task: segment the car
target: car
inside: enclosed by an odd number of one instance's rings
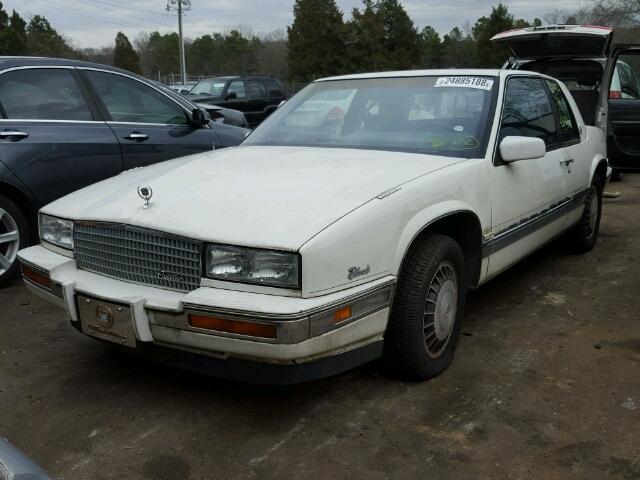
[[[208,114],[183,97],[127,71],[103,65],[70,60],[27,57],[0,57],[0,285],[10,282],[17,271],[16,255],[19,248],[27,246],[37,239],[37,212],[40,207],[71,192],[129,169],[199,152],[236,145],[242,141],[248,130],[210,121]]]
[[[623,171],[640,171],[640,86],[638,79],[640,72],[640,46],[614,42],[614,31],[607,27],[587,25],[547,25],[513,30],[495,35],[492,39],[495,43],[505,45],[513,56],[505,67],[513,69],[523,69],[548,74],[564,82],[571,92],[587,124],[602,128],[606,135],[608,158],[613,171],[613,179],[620,179]]]
[[[5,438],[0,435],[0,474],[3,474],[0,478],[8,480],[28,479],[31,480],[54,480],[43,469],[21,451],[14,446]]]
[[[197,102],[196,105],[207,111],[213,121],[248,129],[250,126],[245,116],[241,111],[210,104]]]
[[[214,105],[203,103],[195,103],[195,105],[205,110],[209,113],[211,119],[217,122],[244,128],[248,128],[249,125],[243,113],[239,111]],[[172,92],[176,91],[171,86],[167,86],[154,80],[153,85]]]
[[[226,76],[202,79],[189,91],[181,91],[191,102],[211,104],[233,109],[243,112],[251,128],[258,125],[277,109],[278,105],[286,99],[283,86],[276,77],[265,75],[241,75],[239,76]]]
[[[43,208],[40,213],[41,244],[19,251],[25,285],[35,294],[66,310],[72,325],[89,336],[168,363],[215,375],[262,383],[293,383],[337,373],[382,356],[403,378],[426,379],[441,374],[451,362],[460,331],[466,295],[561,234],[577,253],[593,249],[599,230],[602,192],[607,170],[603,131],[585,124],[566,86],[549,76],[525,71],[456,69],[394,72],[351,75],[315,81],[289,100],[235,148],[200,154],[128,172],[67,196]],[[303,113],[320,98],[346,110],[340,121],[310,123]],[[348,106],[343,95],[330,92],[350,90]]]

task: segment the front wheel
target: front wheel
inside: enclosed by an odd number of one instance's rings
[[[603,181],[599,177],[595,177],[587,192],[583,210],[579,222],[567,233],[567,238],[570,248],[577,253],[585,253],[593,248],[597,239],[601,218]]]
[[[27,221],[24,215],[16,205],[9,199],[0,194],[0,288],[10,282],[16,274],[18,267],[17,254],[20,249],[28,245],[28,238],[29,234]]]
[[[402,376],[418,380],[428,379],[441,373],[450,365],[458,338],[465,302],[466,290],[464,257],[458,244],[448,236],[432,234],[426,236],[411,248],[402,266],[388,327],[385,336],[385,360]]]

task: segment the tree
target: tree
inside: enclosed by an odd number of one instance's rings
[[[26,23],[14,9],[10,18],[4,10],[0,1],[0,55],[27,55]]]
[[[420,47],[422,51],[422,67],[427,68],[440,68],[442,65],[442,46],[439,34],[430,26],[426,26],[420,33],[419,39]]]
[[[354,9],[352,15],[353,19],[348,23],[349,31],[349,49],[351,60],[350,65],[357,71],[373,71],[409,69],[422,64],[420,42],[419,35],[407,13],[397,0],[363,0],[363,10]]]
[[[342,13],[338,8],[334,0],[295,0],[294,7],[294,22],[288,29],[288,62],[291,77],[298,80],[308,80],[319,77],[341,73],[345,70],[346,56],[345,36],[346,32]]]
[[[133,48],[129,40],[124,33],[118,32],[115,38],[115,46],[113,56],[113,65],[135,73],[141,74],[142,72],[139,62],[139,57]]]
[[[349,66],[352,71],[381,71],[387,69],[387,61],[388,57],[385,52],[384,41],[385,34],[383,22],[377,10],[373,0],[363,0],[363,7],[362,12],[355,8],[352,13],[352,20],[348,23],[349,35],[348,46],[350,59]]]
[[[482,17],[478,19],[472,29],[473,35],[475,42],[475,63],[479,66],[499,68],[508,57],[509,53],[504,46],[495,44],[490,40],[495,34],[516,28],[522,28],[530,26],[528,22],[522,19],[517,20],[508,12],[508,8],[501,3],[492,8],[491,14],[487,17]]]
[[[156,78],[158,74],[163,75],[180,72],[179,51],[179,38],[177,33],[163,34],[155,31],[147,36],[142,37],[136,42],[143,58],[144,71],[148,75]]]
[[[471,67],[474,63],[474,59],[470,52],[473,52],[473,39],[468,35],[464,35],[458,27],[454,27],[448,34],[444,35],[441,47],[442,53],[442,62],[441,67],[448,68]]]
[[[27,48],[29,55],[63,58],[78,58],[82,56],[53,28],[45,17],[39,15],[35,15],[28,24],[26,30],[27,44]]]
[[[380,15],[385,34],[384,41],[384,47],[387,57],[387,62],[388,68],[395,70],[410,69],[420,64],[420,58],[419,35],[412,21],[403,7],[398,0],[379,0],[377,4],[378,14]]]

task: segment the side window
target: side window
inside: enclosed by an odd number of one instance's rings
[[[546,80],[546,82],[556,107],[558,113],[559,127],[559,139],[563,142],[569,142],[579,140],[579,134],[576,122],[568,102],[558,83],[554,81]]]
[[[138,81],[120,75],[96,71],[86,70],[85,73],[91,82],[97,94],[104,104],[113,121],[133,123],[149,123],[183,125],[188,123],[185,112],[180,106],[152,88]]]
[[[632,100],[640,99],[640,83],[638,79],[640,78],[640,55],[636,53],[623,53],[618,57],[611,84],[609,97],[613,99]]]
[[[11,71],[0,75],[0,110],[5,118],[14,119],[57,120],[77,120],[88,121],[92,120],[92,115],[78,85],[69,69],[24,69]]]
[[[250,98],[263,98],[267,97],[266,90],[262,81],[256,80],[248,80],[247,83],[247,91]]]
[[[266,80],[266,87],[268,91],[270,97],[275,98],[280,98],[284,97],[282,88],[278,81],[277,82],[274,78],[273,80]]]
[[[542,80],[538,78],[523,78],[513,77],[508,80],[505,95],[500,134],[500,140],[506,136],[524,136],[541,138],[547,146],[557,142],[557,128],[553,109]]]
[[[237,99],[243,99],[247,98],[247,94],[245,86],[244,81],[240,80],[235,80],[230,83],[228,89],[227,94],[231,93],[235,93]]]

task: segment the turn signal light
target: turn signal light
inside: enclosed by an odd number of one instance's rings
[[[348,306],[341,308],[335,312],[334,317],[334,323],[340,323],[349,319],[352,315],[352,310],[351,306]]]
[[[265,338],[277,338],[277,331],[275,325],[257,323],[234,320],[223,319],[219,318],[200,315],[189,314],[189,325],[193,327],[222,332]]]
[[[50,277],[46,274],[36,270],[29,267],[24,264],[21,264],[22,273],[23,277],[27,278],[32,282],[44,287],[48,289],[52,289],[52,282]]]

